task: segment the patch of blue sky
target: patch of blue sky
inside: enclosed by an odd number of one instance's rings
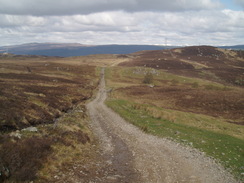
[[[241,11],[244,9],[242,7],[238,5],[238,3],[234,0],[221,0],[221,2],[224,6],[224,9],[230,9],[236,11]]]

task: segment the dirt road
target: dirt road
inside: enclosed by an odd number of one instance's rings
[[[219,165],[215,163],[212,159],[207,157],[202,153],[192,148],[183,146],[175,142],[166,139],[158,138],[154,136],[146,134],[134,126],[124,120],[109,108],[105,106],[104,102],[106,99],[107,95],[105,87],[104,70],[102,70],[99,91],[95,100],[88,104],[87,106],[92,122],[92,128],[94,132],[99,140],[101,147],[101,153],[107,168],[109,166],[110,171],[96,182],[122,182],[135,183],[139,182],[152,183],[174,183],[178,182],[195,183],[232,183],[236,182],[232,176]]]

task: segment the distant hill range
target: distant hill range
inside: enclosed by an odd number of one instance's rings
[[[128,54],[144,50],[160,50],[168,48],[174,48],[176,47],[167,46],[145,45],[86,45],[75,43],[63,43],[65,44],[59,43],[31,43],[27,44],[9,46],[6,46],[0,47],[0,53],[8,52],[9,53],[19,55],[35,55],[56,56],[64,57],[77,56],[82,56],[96,54]]]
[[[128,54],[140,51],[147,50],[159,50],[175,48],[179,47],[181,46],[168,46],[146,45],[85,45],[77,43],[30,43],[26,44],[9,46],[4,46],[0,47],[0,53],[9,53],[19,55],[35,55],[56,56],[65,57],[76,56],[80,56],[96,54]],[[222,47],[220,48],[229,49],[244,49],[244,45],[239,45],[237,46],[228,46]]]
[[[219,48],[226,49],[239,50],[244,50],[244,45],[236,45],[234,46],[218,46]]]

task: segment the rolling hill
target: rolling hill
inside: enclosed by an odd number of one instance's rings
[[[4,46],[0,47],[0,53],[5,53],[7,52],[12,54],[23,55],[34,55],[57,56],[64,57],[79,56],[83,56],[97,54],[128,54],[140,51],[147,50],[157,50],[177,48],[181,46],[177,46],[143,45],[115,45],[117,44],[109,45],[88,45],[76,43],[29,43],[25,44],[8,46]],[[238,50],[242,50],[244,49],[244,45],[238,45],[234,46],[221,46],[218,48],[229,49]]]
[[[35,55],[56,56],[64,57],[77,56],[82,56],[96,54],[128,54],[139,51],[146,50],[159,50],[169,48],[173,48],[168,46],[167,47],[163,46],[147,45],[86,45],[75,43],[68,43],[64,44],[58,43],[28,43],[30,44],[26,44],[9,46],[0,47],[0,53],[8,52],[9,53],[20,55]]]
[[[163,50],[145,51],[134,53],[134,58],[127,62],[121,63],[120,66],[142,66],[149,67],[157,69],[164,69],[173,74],[182,75],[190,77],[194,77],[211,80],[217,82],[223,83],[227,83],[233,85],[244,85],[243,80],[244,55],[244,51],[236,50],[227,50],[209,46],[190,46],[192,47],[177,48],[169,50]]]

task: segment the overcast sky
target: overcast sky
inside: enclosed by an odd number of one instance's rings
[[[231,45],[244,44],[244,0],[0,0],[0,46],[36,42],[56,42],[65,43],[98,44],[138,44],[181,45]]]

